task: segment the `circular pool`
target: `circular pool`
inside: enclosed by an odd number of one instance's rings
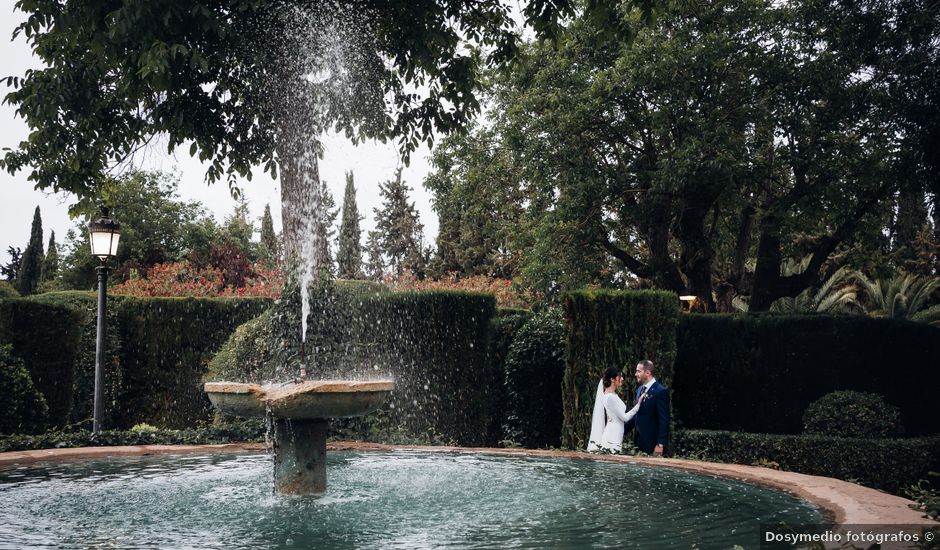
[[[508,458],[469,453],[392,452],[333,452],[328,457],[329,490],[322,496],[289,497],[272,495],[272,458],[261,454],[226,454],[115,458],[46,465],[30,465],[0,470],[0,547],[235,548],[542,548],[604,547],[623,548],[706,548],[757,547],[760,523],[816,524],[823,520],[820,510],[787,494],[743,482],[638,465],[550,458]]]

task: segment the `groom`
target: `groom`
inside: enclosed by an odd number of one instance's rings
[[[648,454],[662,455],[669,433],[669,390],[655,379],[655,368],[653,362],[648,360],[643,360],[636,365],[635,376],[640,386],[636,393],[636,398],[641,404],[637,414],[625,426],[625,431],[635,427],[634,440],[639,450]]]

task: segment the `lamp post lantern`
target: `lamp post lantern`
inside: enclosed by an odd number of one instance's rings
[[[110,218],[108,209],[102,206],[100,218],[89,223],[88,228],[90,236],[91,249],[92,255],[98,258],[101,263],[96,269],[98,277],[98,297],[96,351],[94,389],[93,432],[98,434],[101,430],[101,425],[104,414],[104,341],[106,330],[106,292],[107,278],[109,271],[107,260],[116,255],[120,234],[120,225]]]
[[[686,312],[690,312],[697,298],[697,296],[691,294],[687,292],[687,293],[679,296],[679,300],[684,304],[685,304],[687,308]]]

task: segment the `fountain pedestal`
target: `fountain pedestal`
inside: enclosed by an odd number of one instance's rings
[[[274,418],[273,443],[275,458],[275,490],[282,494],[314,494],[326,491],[326,441],[329,418],[360,416],[376,410],[394,388],[394,383],[387,380],[356,381],[324,380],[266,386],[255,384],[224,382],[206,383],[204,388],[214,406],[223,412],[241,417],[265,417],[269,414]]]
[[[275,481],[276,492],[283,494],[304,494],[321,493],[326,490],[326,440],[328,428],[328,421],[320,419],[308,420],[297,420],[277,419],[274,423]]]

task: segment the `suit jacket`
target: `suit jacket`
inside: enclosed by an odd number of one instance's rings
[[[634,428],[634,441],[639,450],[649,454],[653,453],[655,446],[659,444],[665,445],[668,439],[670,419],[669,390],[657,380],[645,394],[644,399],[636,415],[625,426],[625,431]],[[637,391],[635,396],[638,400],[642,386]]]

